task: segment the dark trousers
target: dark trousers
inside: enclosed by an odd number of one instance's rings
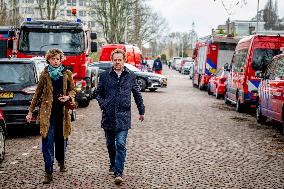
[[[125,158],[126,156],[126,146],[125,148],[128,132],[128,130],[124,131],[118,131],[120,132],[105,130],[105,133],[106,143],[109,155],[110,163],[110,167],[114,169],[115,173],[115,175],[121,175],[123,174]]]
[[[54,142],[55,144],[55,157],[59,164],[64,164],[65,156],[67,142],[68,141],[64,140],[63,133],[63,128],[62,124],[58,125],[53,117],[51,117],[50,120],[50,126],[49,128],[47,137],[42,139],[42,151],[45,164],[45,170],[48,174],[53,172],[54,154]]]

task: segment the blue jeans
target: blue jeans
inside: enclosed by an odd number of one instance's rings
[[[67,141],[68,140],[64,140],[63,133],[63,125],[56,125],[55,119],[52,116],[50,119],[50,125],[47,136],[46,138],[42,138],[42,151],[45,164],[45,172],[50,173],[54,172],[53,171],[54,155],[54,142],[55,144],[55,157],[59,164],[64,164]]]
[[[114,131],[105,130],[105,133],[106,143],[109,155],[110,163],[110,167],[114,169],[115,173],[115,175],[121,175],[123,174],[125,158],[126,156],[126,146],[125,148],[128,132],[128,130],[124,131],[118,131],[120,132]]]

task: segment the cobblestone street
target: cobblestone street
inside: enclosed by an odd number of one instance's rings
[[[60,172],[56,163],[55,168],[53,182],[48,185],[43,185],[42,180],[44,172],[44,166],[41,151],[41,140],[40,136],[29,135],[11,136],[7,139],[6,154],[5,160],[0,166],[0,188],[26,188],[85,188],[114,188],[137,189],[160,188],[164,189],[175,188],[179,189],[204,188],[284,188],[284,139],[279,130],[270,123],[264,126],[257,124],[253,114],[242,114],[235,112],[234,106],[228,105],[203,91],[192,87],[191,80],[175,71],[166,69],[164,74],[168,76],[168,88],[160,89],[155,92],[142,92],[146,108],[145,121],[141,123],[138,120],[138,113],[135,103],[132,104],[132,128],[129,132],[126,161],[124,173],[125,182],[120,186],[116,186],[113,182],[113,177],[108,175],[108,156],[105,144],[104,131],[100,128],[101,114],[96,100],[92,100],[89,107],[77,109],[77,121],[73,123],[73,130],[68,145],[66,163],[68,170],[65,174]]]

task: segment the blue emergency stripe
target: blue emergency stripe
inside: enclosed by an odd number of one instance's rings
[[[210,68],[216,69],[217,67],[217,65],[209,58],[207,58],[207,63],[212,67]]]

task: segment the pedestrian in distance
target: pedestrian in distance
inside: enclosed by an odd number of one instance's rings
[[[66,172],[65,158],[67,139],[71,131],[71,120],[69,110],[65,105],[68,100],[75,101],[75,93],[76,93],[72,76],[72,72],[66,69],[62,64],[62,60],[64,60],[64,53],[59,49],[49,49],[46,54],[45,57],[48,64],[40,76],[38,84],[26,118],[29,123],[31,122],[33,116],[32,115],[36,105],[40,102],[39,117],[40,115],[40,133],[42,137],[42,150],[45,167],[45,173],[43,183],[46,184],[50,183],[53,179],[54,148],[55,146],[55,157],[58,162],[61,172]]]
[[[102,73],[98,86],[95,97],[102,111],[102,115],[101,126],[104,130],[106,140],[106,144],[109,156],[109,174],[114,175],[116,184],[121,184],[123,181],[122,175],[123,177],[124,164],[126,156],[126,143],[129,129],[131,128],[131,91],[132,93],[140,115],[139,119],[142,123],[144,119],[145,107],[143,103],[143,99],[139,87],[136,82],[136,75],[124,66],[126,59],[126,55],[124,51],[120,49],[116,49],[111,54],[111,61],[114,63],[112,68]]]
[[[161,57],[159,54],[156,59],[154,61],[152,69],[156,74],[162,74],[162,66]]]
[[[168,61],[168,68],[171,69],[171,61]]]

